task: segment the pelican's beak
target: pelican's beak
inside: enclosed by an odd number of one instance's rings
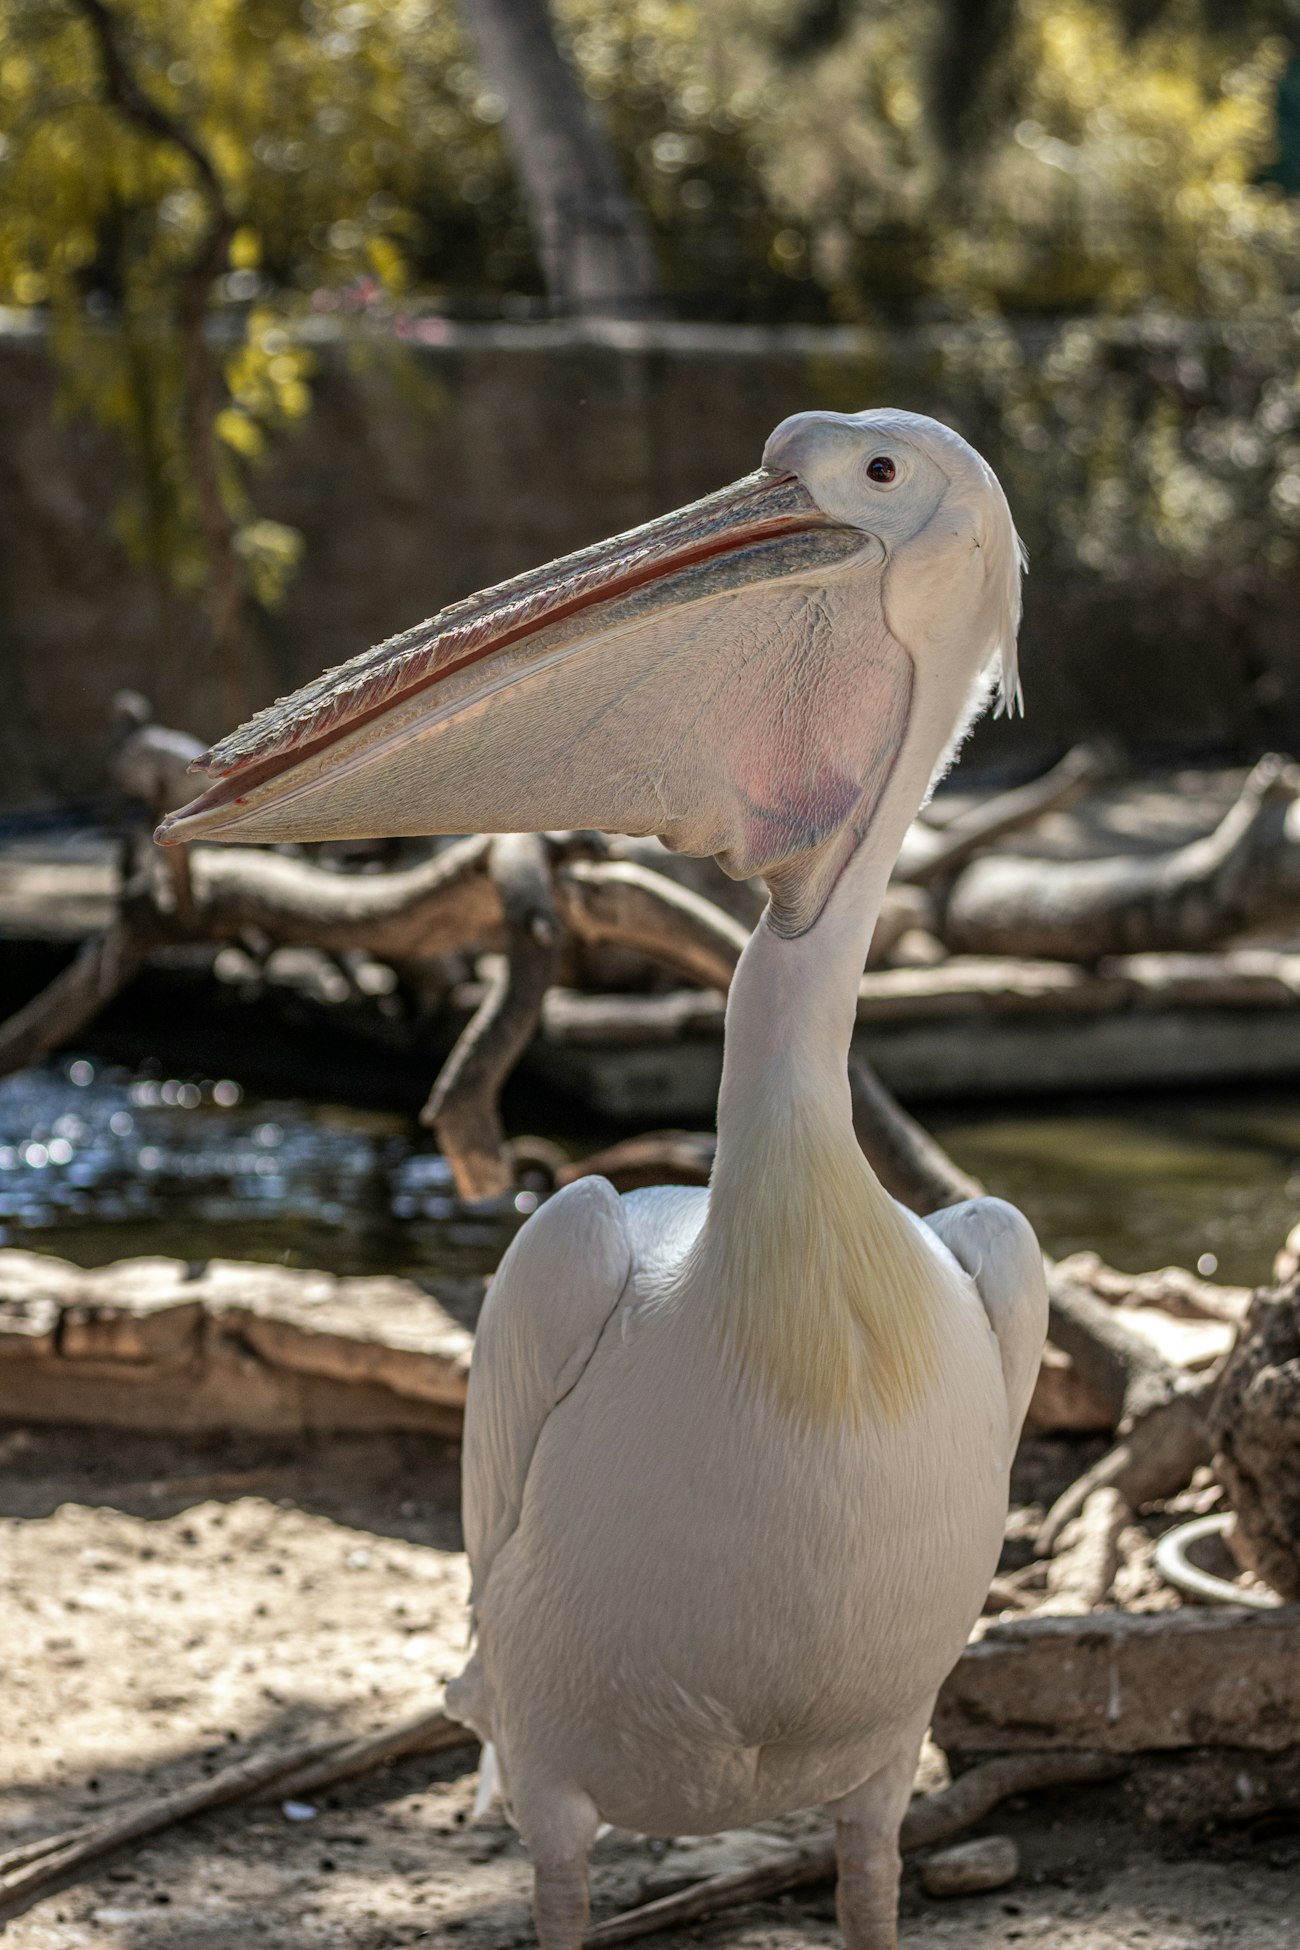
[[[815,673],[799,662],[826,617],[815,600],[849,568],[880,556],[873,538],[826,516],[794,475],[762,470],[698,503],[469,599],[316,680],[263,713],[196,762],[214,783],[160,826],[159,840],[284,841],[350,837],[585,828],[660,835],[686,851],[719,853],[732,872],[753,872],[804,844],[827,812],[842,820],[849,781],[836,762],[828,801],[826,739],[805,725]]]

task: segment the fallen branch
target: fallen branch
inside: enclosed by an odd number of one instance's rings
[[[637,951],[690,980],[725,992],[750,932],[712,902],[653,870],[629,861],[575,862],[562,866],[556,874],[556,894],[572,931],[588,943],[606,943]]]
[[[1286,835],[1286,814],[1298,791],[1296,769],[1289,761],[1271,754],[1257,762],[1234,806],[1211,834],[1186,846],[1153,855],[1085,860],[1037,859],[994,853],[969,866],[952,885],[938,930],[953,953],[997,954],[1091,964],[1105,957],[1166,950],[1195,951],[1271,923],[1292,922],[1300,912],[1300,847]]]
[[[493,841],[488,869],[501,903],[505,934],[504,951],[485,998],[448,1057],[420,1118],[435,1130],[442,1152],[451,1164],[458,1193],[469,1201],[501,1196],[514,1187],[514,1170],[498,1108],[501,1089],[537,1029],[546,995],[555,977],[561,930],[553,901],[545,841],[536,835],[504,835]]]
[[[909,828],[893,878],[923,888],[955,874],[983,847],[1035,825],[1047,814],[1072,807],[1096,786],[1114,777],[1120,760],[1116,746],[1102,740],[1076,744],[1047,774],[996,796],[936,827],[919,820]]]
[[[1119,1538],[1133,1514],[1116,1488],[1103,1487],[1090,1492],[1079,1513],[1061,1533],[1059,1548],[1047,1569],[1047,1596],[1035,1609],[1035,1615],[1085,1615],[1099,1607],[1109,1594],[1120,1564]]]
[[[1212,1459],[1207,1413],[1215,1385],[1215,1374],[1191,1379],[1173,1370],[1178,1382],[1169,1394],[1154,1400],[1121,1436],[1115,1446],[1066,1490],[1049,1511],[1034,1543],[1038,1555],[1050,1556],[1056,1548],[1063,1530],[1096,1491],[1113,1487],[1132,1509],[1165,1499],[1186,1486],[1196,1469]]]
[[[131,1802],[101,1818],[0,1853],[0,1920],[20,1914],[43,1894],[123,1847],[206,1812],[263,1797],[272,1792],[280,1800],[359,1777],[399,1758],[477,1744],[477,1737],[438,1710],[358,1738],[303,1742],[250,1756],[184,1788]]]
[[[900,1105],[868,1063],[858,1054],[849,1055],[849,1077],[854,1130],[860,1146],[889,1193],[915,1211],[924,1214],[983,1194],[984,1187],[953,1161],[934,1137]]]
[[[998,1758],[968,1772],[944,1790],[914,1802],[902,1822],[901,1847],[905,1851],[935,1846],[963,1831],[1008,1797],[1052,1787],[1108,1781],[1117,1778],[1125,1769],[1114,1757],[1087,1753],[1017,1755]],[[795,1846],[767,1855],[751,1867],[715,1877],[612,1918],[587,1930],[583,1938],[584,1950],[602,1950],[652,1933],[693,1923],[739,1905],[766,1899],[791,1889],[832,1879],[836,1872],[835,1845],[829,1840]]]

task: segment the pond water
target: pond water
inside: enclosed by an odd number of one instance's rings
[[[325,1104],[255,1098],[232,1080],[135,1075],[82,1058],[0,1079],[0,1243],[48,1250],[88,1265],[144,1252],[198,1261],[217,1256],[279,1261],[348,1273],[399,1272],[419,1279],[490,1271],[536,1198],[528,1191],[489,1213],[460,1205],[432,1140],[407,1118]],[[1053,1255],[1092,1246],[1110,1263],[1135,1271],[1176,1261],[1225,1281],[1251,1283],[1267,1278],[1275,1251],[1300,1214],[1300,1096],[1252,1092],[1073,1105],[1063,1109],[993,1107],[927,1116],[959,1162],[1026,1211]]]

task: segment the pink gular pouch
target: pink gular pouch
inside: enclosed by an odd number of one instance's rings
[[[905,718],[910,661],[885,630],[877,579],[853,573],[881,556],[873,536],[827,517],[795,479],[762,472],[687,509],[469,600],[318,680],[226,741],[202,762],[215,783],[161,831],[165,840],[240,839],[573,828],[660,834],[674,849],[719,855],[728,872],[748,877],[814,847],[851,816]]]

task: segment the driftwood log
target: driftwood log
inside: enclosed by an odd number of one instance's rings
[[[1121,766],[1117,748],[1107,741],[1087,741],[1072,748],[1058,764],[1039,778],[996,796],[957,816],[940,821],[932,805],[909,829],[893,876],[896,881],[922,888],[952,880],[982,849],[1033,826],[1050,813],[1063,811],[1077,804],[1090,791],[1117,776]]]
[[[941,1690],[934,1720],[934,1739],[952,1759],[968,1760],[994,1752],[1089,1749],[1124,1754],[1216,1747],[1280,1754],[1300,1743],[1300,1606],[1263,1612],[1225,1606],[1139,1614],[1115,1610],[1087,1616],[984,1619]]]
[[[1181,848],[1137,857],[1068,861],[994,853],[970,865],[951,887],[937,926],[947,946],[955,953],[998,954],[1092,964],[1108,957],[1166,950],[1193,952],[1269,925],[1293,925],[1300,914],[1300,834],[1292,810],[1300,790],[1300,775],[1291,761],[1271,754],[1257,762],[1236,802],[1212,833]]]

